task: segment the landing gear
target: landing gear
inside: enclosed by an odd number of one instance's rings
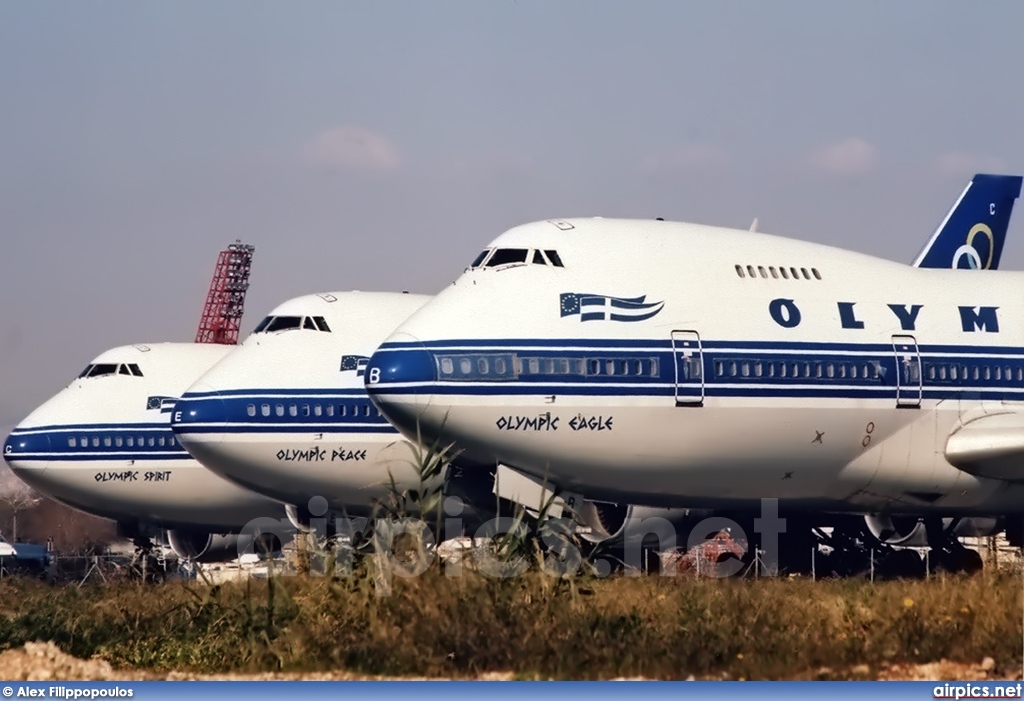
[[[956,574],[975,574],[983,569],[983,562],[980,554],[976,551],[965,547],[955,535],[955,529],[959,523],[959,519],[953,519],[949,526],[944,528],[941,518],[932,517],[925,519],[926,534],[930,549],[930,559],[933,569]]]

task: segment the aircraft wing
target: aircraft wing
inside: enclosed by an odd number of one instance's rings
[[[1008,411],[987,415],[962,423],[948,438],[944,456],[952,465],[975,476],[1014,481],[1024,481],[1024,411]]]

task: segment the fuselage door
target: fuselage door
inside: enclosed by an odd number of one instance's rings
[[[915,337],[908,335],[892,335],[892,342],[896,360],[897,380],[896,398],[898,407],[915,408],[920,407],[923,392],[922,383],[922,370],[920,354]]]
[[[675,396],[676,406],[702,406],[704,398],[704,373],[702,349],[699,335],[696,331],[685,330],[681,331],[672,331],[672,344],[675,369]]]

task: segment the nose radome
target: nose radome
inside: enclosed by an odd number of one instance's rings
[[[40,470],[45,468],[52,456],[51,441],[48,433],[40,431],[33,431],[29,428],[23,428],[17,425],[5,439],[3,450],[5,460],[13,471],[20,475],[27,469]]]
[[[437,378],[435,358],[420,340],[406,333],[399,332],[387,340],[371,357],[367,365],[364,377],[367,391],[372,395],[389,394],[428,394]]]
[[[196,383],[176,401],[172,412],[171,421],[172,430],[178,435],[183,444],[187,446],[189,436],[197,434],[217,433],[228,420],[228,408],[221,393],[210,385],[203,383]]]

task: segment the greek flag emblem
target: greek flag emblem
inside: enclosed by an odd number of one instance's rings
[[[664,301],[648,302],[645,295],[628,298],[586,293],[561,293],[560,298],[560,307],[561,317],[574,316],[579,315],[581,321],[606,321],[633,322],[649,319],[658,314],[664,307]]]

